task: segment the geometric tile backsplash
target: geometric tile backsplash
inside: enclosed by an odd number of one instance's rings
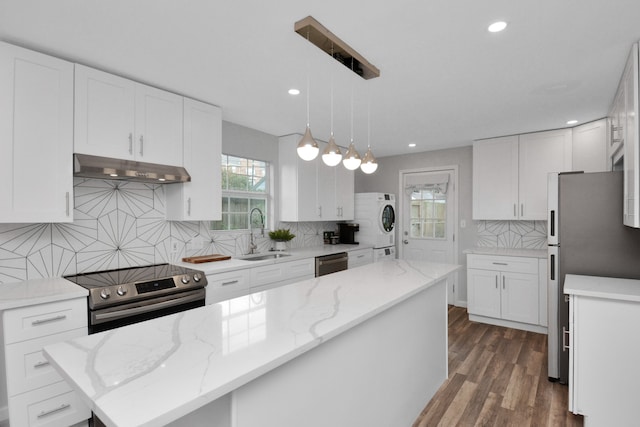
[[[477,221],[477,246],[484,247],[511,248],[536,249],[545,249],[547,245],[547,221]]]
[[[0,224],[0,283],[8,283],[37,278],[54,277],[78,273],[175,261],[185,256],[216,253],[235,255],[247,253],[249,242],[249,232],[223,232],[210,230],[208,221],[179,222],[165,220],[165,186],[123,181],[74,178],[74,222],[65,224]],[[297,237],[287,244],[292,248],[323,245],[323,230],[335,230],[336,224],[332,222],[312,222],[308,223],[279,223],[276,227],[290,228]],[[268,250],[273,245],[266,232],[263,238],[257,230],[256,243],[260,252]],[[173,252],[174,245],[178,251]]]

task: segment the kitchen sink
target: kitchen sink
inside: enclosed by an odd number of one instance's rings
[[[290,256],[290,254],[280,253],[271,253],[269,254],[260,254],[248,255],[240,257],[238,257],[238,259],[250,261],[254,261],[267,260],[276,259]]]

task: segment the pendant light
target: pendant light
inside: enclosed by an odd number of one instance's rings
[[[300,158],[306,161],[310,161],[315,159],[319,152],[319,147],[312,135],[310,129],[310,116],[309,112],[310,108],[309,104],[310,94],[310,65],[308,59],[307,68],[307,124],[305,132],[302,139],[300,141],[297,146],[297,153]],[[309,40],[309,34],[307,31],[307,40]]]
[[[366,174],[371,174],[375,172],[378,168],[378,164],[376,160],[371,151],[370,142],[370,102],[369,100],[367,115],[367,132],[368,130],[367,138],[368,148],[360,166],[361,170]]]
[[[346,153],[342,161],[345,168],[349,170],[356,170],[360,165],[362,161],[359,154],[355,148],[353,140],[353,118],[354,90],[352,84],[351,97],[351,124],[350,122],[351,129],[350,140],[350,144]],[[353,71],[353,57],[350,63]]]
[[[323,152],[322,157],[323,162],[327,165],[332,167],[338,165],[342,159],[342,154],[340,149],[335,142],[334,135],[333,111],[334,97],[334,82],[333,71],[331,77],[331,132],[330,136],[329,141]],[[332,46],[332,58],[333,56],[333,44]]]

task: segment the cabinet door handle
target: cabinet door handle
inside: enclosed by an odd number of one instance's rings
[[[226,286],[238,283],[238,280],[231,280],[233,281],[224,282],[223,281],[222,286]]]
[[[502,288],[505,289],[505,276],[502,276]]]
[[[191,216],[191,200],[190,196],[187,200],[187,215],[190,216]]]
[[[496,274],[495,279],[495,286],[497,290],[498,288],[498,277]]]
[[[67,315],[59,315],[53,317],[42,319],[35,320],[31,322],[33,326],[36,326],[56,321],[66,319]]]
[[[322,206],[320,206],[318,207],[319,213],[319,217],[322,217]]]
[[[128,137],[129,141],[129,154],[132,155],[133,153],[133,134],[130,132]]]
[[[46,361],[41,361],[33,365],[33,367],[37,369],[38,368],[40,368],[51,365],[50,364],[50,362],[45,360]]]
[[[516,218],[517,216],[517,204],[514,203],[513,208],[513,217]]]
[[[571,349],[569,348],[571,348],[570,344],[566,344],[570,342],[570,331],[565,328],[567,327],[563,326],[562,331],[563,329],[562,346],[562,351],[564,352]]]
[[[144,148],[144,140],[143,135],[140,135],[140,150],[139,152],[140,156],[143,156]]]
[[[70,215],[70,193],[68,192],[67,191],[65,196],[66,198],[66,216],[69,217]]]
[[[37,416],[37,418],[42,418],[55,413],[62,411],[71,407],[71,404],[65,403],[67,404],[63,404],[56,408],[49,410],[40,412]]]
[[[524,215],[524,205],[522,202],[521,207],[521,217],[525,216]]]
[[[498,265],[507,266],[508,264],[509,263],[498,262],[494,262],[491,264]]]

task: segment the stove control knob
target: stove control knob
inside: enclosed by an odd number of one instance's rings
[[[188,284],[190,281],[190,279],[188,275],[184,275],[183,277],[182,275],[181,282],[184,284]]]
[[[125,287],[119,286],[117,290],[117,294],[120,296],[122,296],[126,295],[127,291]]]
[[[199,273],[195,273],[193,277],[193,280],[196,282],[200,282],[200,281],[202,278],[201,274]]]
[[[106,300],[107,299],[110,297],[111,293],[109,289],[102,289],[100,293],[100,296],[101,298]]]

